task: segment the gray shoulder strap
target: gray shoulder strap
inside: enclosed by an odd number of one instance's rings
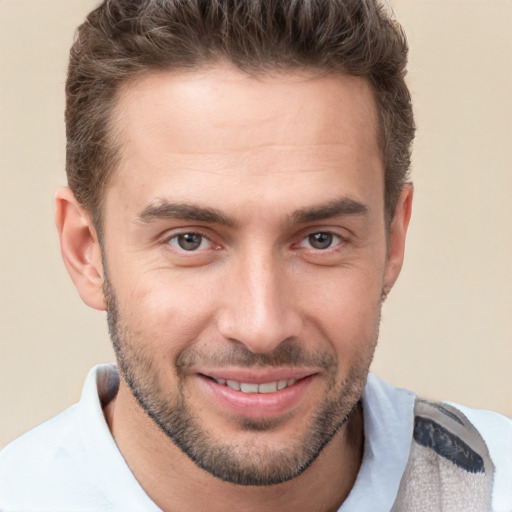
[[[459,410],[446,404],[429,402],[418,399],[415,404],[413,436],[408,463],[402,479],[393,512],[483,512],[491,510],[492,490],[494,474],[494,466],[490,458],[488,449],[483,439],[477,430]]]

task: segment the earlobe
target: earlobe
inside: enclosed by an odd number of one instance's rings
[[[407,231],[412,211],[413,183],[407,183],[404,187],[398,201],[390,228],[387,260],[383,294],[387,295],[393,286],[399,275],[403,264],[406,238]]]
[[[103,293],[103,270],[101,252],[96,232],[89,215],[80,205],[69,188],[65,187],[58,190],[55,196],[55,219],[60,241],[62,258],[80,296],[85,303],[91,307],[100,310],[105,310],[106,306]]]

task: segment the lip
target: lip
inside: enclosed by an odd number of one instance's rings
[[[282,415],[290,411],[300,402],[315,379],[316,373],[290,369],[289,371],[241,371],[237,370],[229,371],[215,371],[196,374],[199,382],[206,392],[222,410],[229,413],[250,418],[269,418]],[[298,380],[294,384],[284,389],[269,393],[245,393],[217,383],[214,379],[237,380],[235,381],[259,384],[292,378]]]

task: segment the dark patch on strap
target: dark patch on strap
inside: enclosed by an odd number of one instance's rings
[[[429,419],[420,416],[416,416],[415,420],[413,436],[415,441],[422,446],[432,449],[439,455],[447,459],[456,465],[470,473],[485,473],[484,461],[480,455],[473,450],[463,441],[458,437],[437,423]]]

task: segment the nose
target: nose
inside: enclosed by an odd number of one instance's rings
[[[223,290],[225,300],[223,309],[219,312],[218,328],[223,338],[241,343],[253,353],[269,353],[281,343],[299,336],[302,324],[301,317],[295,303],[291,279],[273,255],[262,251],[248,254],[237,262],[235,269],[231,268]]]

